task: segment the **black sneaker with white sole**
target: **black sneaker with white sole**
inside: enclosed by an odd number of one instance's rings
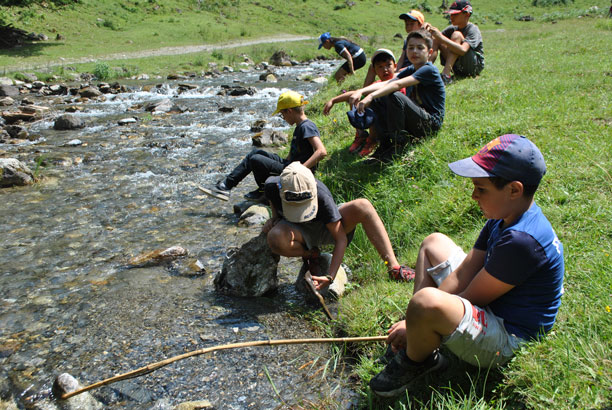
[[[244,195],[244,198],[247,200],[260,203],[265,201],[265,195],[263,190],[258,188],[258,189],[252,191]]]
[[[222,181],[219,181],[215,184],[214,189],[217,192],[223,195],[229,196],[231,188],[230,188],[226,185],[225,181],[221,180]]]
[[[410,383],[432,372],[443,370],[447,365],[447,361],[445,357],[440,354],[439,350],[434,351],[424,362],[416,363],[409,359],[404,350],[400,350],[386,366],[381,372],[371,379],[369,384],[372,391],[376,394],[382,397],[396,397],[405,391]]]

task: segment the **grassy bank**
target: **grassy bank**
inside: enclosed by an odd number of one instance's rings
[[[373,408],[489,409],[516,408],[602,409],[611,406],[612,352],[612,255],[612,68],[610,64],[611,22],[600,17],[610,2],[577,0],[567,6],[533,7],[531,0],[508,3],[476,0],[474,20],[479,23],[485,40],[486,68],[479,78],[460,81],[448,87],[445,123],[438,135],[410,148],[403,158],[381,169],[368,167],[347,152],[353,133],[346,122],[345,107],[336,106],[329,117],[321,116],[322,104],[340,90],[332,83],[308,105],[308,114],[319,126],[329,153],[318,174],[340,202],[364,196],[373,202],[387,227],[400,261],[414,264],[420,240],[435,230],[449,235],[465,249],[470,249],[484,221],[478,208],[470,198],[470,180],[453,176],[446,163],[471,155],[487,141],[506,132],[527,135],[541,148],[549,169],[535,198],[564,242],[567,269],[562,306],[554,330],[543,342],[525,347],[510,364],[499,370],[481,371],[455,361],[452,369],[415,387],[399,401],[381,402],[369,394],[366,383],[379,369],[372,361],[382,352],[379,347],[359,347],[357,372],[362,380],[363,405]],[[355,38],[360,33],[370,37],[361,42],[368,52],[381,45],[399,52],[401,41],[393,37],[404,30],[396,15],[413,7],[409,1],[356,1],[354,7],[322,1],[293,2],[291,10],[281,1],[239,2],[205,2],[198,8],[194,2],[118,2],[85,0],[73,8],[51,10],[40,7],[0,9],[0,17],[31,32],[61,33],[66,39],[0,53],[0,67],[91,55],[101,58],[108,53],[251,38],[282,32],[315,36],[326,29]],[[412,285],[392,283],[362,230],[358,230],[345,260],[355,273],[350,292],[342,299],[339,319],[329,331],[357,336],[383,334],[387,327],[401,317],[412,292]],[[330,52],[318,51],[312,41],[283,46],[265,45],[219,52],[108,62],[138,72],[157,74],[205,67],[209,61],[238,63],[241,53],[248,53],[255,61],[268,59],[272,52],[282,47],[301,60]],[[433,13],[440,2],[429,2],[428,21],[444,27],[444,17]],[[363,71],[342,86],[355,87],[363,81]],[[91,72],[95,63],[74,68]],[[532,16],[536,21],[519,21]]]
[[[474,201],[470,199],[471,181],[457,177],[448,170],[447,163],[470,155],[491,139],[506,132],[527,135],[540,147],[547,161],[548,171],[536,196],[536,200],[550,220],[565,247],[566,270],[565,293],[555,329],[544,342],[527,346],[507,367],[490,372],[478,370],[457,362],[445,373],[411,389],[408,396],[397,402],[380,402],[369,396],[365,383],[380,369],[371,362],[381,351],[363,350],[358,372],[364,382],[364,402],[377,409],[390,405],[396,408],[544,408],[607,408],[610,404],[612,314],[610,310],[612,285],[612,161],[610,157],[612,150],[612,74],[609,62],[610,24],[600,19],[576,19],[501,31],[485,32],[487,67],[478,79],[460,81],[447,88],[447,112],[443,128],[437,136],[410,148],[403,158],[382,169],[372,169],[346,152],[353,134],[346,124],[345,107],[334,108],[330,117],[319,116],[318,109],[338,88],[331,85],[311,106],[310,117],[314,117],[332,154],[323,167],[321,177],[341,201],[364,196],[372,201],[386,225],[401,262],[415,263],[419,242],[429,233],[439,231],[451,236],[465,249],[470,248],[485,221]],[[383,334],[390,324],[401,318],[412,292],[412,285],[391,283],[386,277],[385,269],[361,230],[348,251],[348,262],[355,274],[353,291],[343,299],[340,318],[335,330],[354,335]]]

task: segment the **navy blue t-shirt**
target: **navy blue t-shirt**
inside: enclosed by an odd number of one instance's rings
[[[346,49],[353,58],[361,49],[360,46],[357,45],[347,40],[337,40],[334,44],[335,51],[341,56],[342,56],[342,51]]]
[[[396,78],[405,78],[409,76],[413,76],[420,83],[416,85],[406,89],[406,95],[410,97],[413,101],[431,115],[438,128],[441,127],[444,118],[445,110],[445,87],[438,70],[430,61],[415,71],[414,65],[410,65],[399,73]]]
[[[552,328],[559,308],[563,291],[564,262],[563,257],[563,247],[549,222],[535,203],[515,223],[502,229],[503,220],[487,220],[473,248],[486,251],[486,255],[484,267],[489,274],[503,282],[516,286],[508,292],[489,304],[493,313],[504,320],[504,325],[508,332],[524,339],[536,339]]]
[[[314,149],[308,139],[314,136],[320,137],[320,133],[316,125],[311,120],[307,119],[297,125],[293,133],[293,137],[291,142],[290,149],[287,159],[284,161],[288,164],[295,161],[298,161],[302,163],[306,162],[314,153]],[[316,164],[312,169],[313,173],[316,169]]]

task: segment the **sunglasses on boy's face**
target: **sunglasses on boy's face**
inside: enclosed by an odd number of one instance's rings
[[[312,199],[312,193],[310,192],[297,192],[287,191],[284,193],[285,199],[288,202],[297,202]]]

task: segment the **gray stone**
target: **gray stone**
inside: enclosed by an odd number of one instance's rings
[[[32,184],[35,179],[31,170],[22,162],[14,158],[0,158],[0,187],[22,186]]]
[[[66,143],[65,146],[79,146],[83,144],[83,142],[81,140],[77,139],[73,139]]]
[[[208,409],[212,409],[215,407],[207,400],[201,400],[199,401],[192,401],[180,403],[179,405],[175,406],[173,410],[193,410]]]
[[[251,126],[250,131],[256,133],[263,131],[264,128],[267,123],[267,121],[262,119],[258,120],[257,120],[251,124]]]
[[[244,226],[263,225],[269,218],[270,216],[268,208],[265,206],[259,205],[255,204],[257,205],[252,205],[244,212],[240,215],[240,219],[237,225]]]
[[[7,131],[3,129],[0,129],[0,143],[7,143],[8,141],[11,137]]]
[[[155,113],[153,114],[160,113],[173,113],[171,112],[179,113],[185,111],[175,104],[169,99],[164,99],[162,100],[149,103],[145,106],[145,111]]]
[[[263,131],[252,136],[252,141],[253,145],[258,147],[277,146],[282,146],[288,143],[288,138],[287,134],[283,132],[270,129],[264,129]]]
[[[16,102],[10,97],[3,97],[5,98],[0,98],[0,106],[4,106],[4,107],[13,105]]]
[[[7,77],[0,77],[0,85],[13,85],[14,83],[12,79]]]
[[[28,134],[27,130],[23,127],[18,125],[8,125],[3,129],[9,134],[11,138],[26,139],[28,138]]]
[[[0,96],[5,97],[14,97],[19,95],[19,89],[16,87],[12,85],[0,85]]]
[[[36,80],[32,82],[32,88],[37,90],[40,89],[45,86],[45,83],[41,81]]]
[[[81,97],[89,98],[93,98],[101,96],[103,93],[97,89],[93,87],[90,86],[82,89],[78,92]]]
[[[225,258],[221,272],[217,274],[214,280],[215,287],[218,292],[235,296],[246,297],[256,297],[261,296],[278,287],[277,267],[280,257],[272,253],[268,247],[266,234],[261,233],[238,248],[229,249]]]
[[[60,399],[62,395],[78,390],[82,387],[78,381],[74,377],[67,373],[62,373],[54,381],[52,389],[54,395],[59,399],[58,402],[59,408],[63,410],[75,410],[79,409],[86,410],[103,408],[103,405],[94,398],[90,393],[86,392],[76,395],[64,400]]]
[[[53,128],[57,130],[70,130],[77,129],[85,127],[83,120],[71,114],[64,114],[59,117],[55,120]]]
[[[31,73],[21,73],[21,75],[23,78],[23,80],[29,83],[32,83],[38,80],[37,76],[35,74]]]
[[[291,60],[289,56],[282,50],[278,50],[280,51],[275,52],[270,59],[270,64],[277,66],[292,66]]]
[[[317,77],[313,79],[312,78],[311,82],[319,84],[326,84],[328,81],[328,79],[324,77]]]
[[[140,266],[157,264],[176,259],[183,257],[188,255],[188,251],[184,248],[180,246],[174,246],[164,249],[159,249],[141,254],[135,257],[131,258],[128,262],[129,265],[136,266]]]
[[[118,121],[118,125],[124,125],[133,124],[137,122],[137,119],[133,117],[128,117],[130,118],[125,118]]]

